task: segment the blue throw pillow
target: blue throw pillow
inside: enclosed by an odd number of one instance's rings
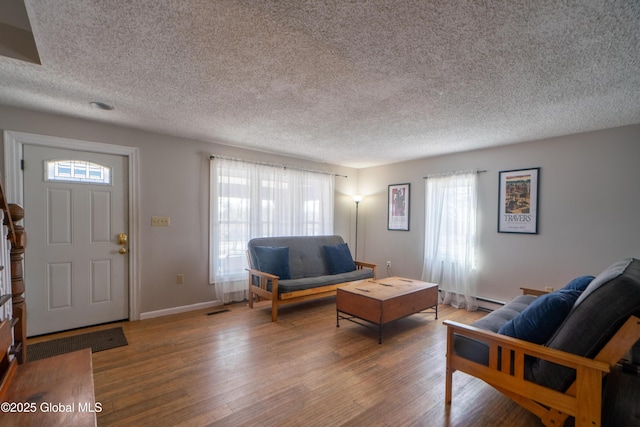
[[[330,274],[338,274],[353,271],[356,269],[355,263],[352,257],[347,244],[343,243],[344,244],[332,245],[324,245],[325,254],[328,264]]]
[[[564,289],[537,297],[528,307],[515,317],[503,325],[497,333],[521,339],[538,344],[543,344],[547,342],[562,323],[570,311],[581,292],[577,290],[564,290]]]
[[[287,280],[291,278],[289,263],[289,247],[254,246],[254,250],[256,257],[258,270],[278,276],[282,280]]]
[[[594,278],[594,276],[587,275],[581,276],[575,278],[569,282],[566,286],[561,289],[563,290],[577,290],[583,292],[591,282]]]

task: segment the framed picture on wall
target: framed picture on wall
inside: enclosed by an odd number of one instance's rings
[[[540,168],[532,168],[530,169],[519,169],[499,172],[499,189],[498,232],[507,233],[538,234],[538,196]]]
[[[410,196],[410,186],[409,182],[404,184],[396,184],[388,186],[388,230],[409,231]]]

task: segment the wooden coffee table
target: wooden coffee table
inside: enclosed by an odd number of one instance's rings
[[[390,277],[377,280],[372,279],[355,281],[337,289],[336,300],[337,315],[336,324],[338,328],[340,319],[348,320],[367,327],[371,325],[359,322],[361,319],[378,327],[378,340],[381,344],[382,328],[390,322],[432,308],[437,320],[438,288],[437,284],[398,277]]]

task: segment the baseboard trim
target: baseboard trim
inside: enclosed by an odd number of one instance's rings
[[[209,308],[217,306],[221,306],[223,304],[217,301],[198,303],[190,305],[170,308],[142,313],[140,315],[140,320],[150,319],[153,318],[176,314],[192,311],[196,310]]]

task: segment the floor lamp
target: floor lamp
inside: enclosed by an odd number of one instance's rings
[[[358,208],[363,196],[359,195],[354,195],[353,198],[355,202],[356,206],[356,214],[355,235],[355,258],[357,261],[358,235]]]

